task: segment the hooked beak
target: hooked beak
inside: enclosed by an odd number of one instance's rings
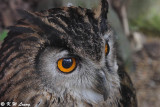
[[[103,94],[104,101],[106,101],[108,97],[108,91],[105,87]]]
[[[97,80],[98,78],[97,82],[98,80],[98,87],[97,87],[100,93],[103,95],[104,101],[106,101],[109,95],[109,88],[106,77],[105,73],[102,71],[98,76]]]

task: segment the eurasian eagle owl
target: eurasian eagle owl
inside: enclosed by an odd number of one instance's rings
[[[98,9],[94,10],[74,6],[68,7],[55,8],[33,13],[19,10],[19,13],[24,17],[14,26],[10,27],[10,30],[1,47],[0,52],[0,102],[14,102],[26,104],[30,104],[31,107],[73,107],[94,106],[103,107],[101,106],[110,107],[118,107],[122,106],[127,107],[135,107],[136,105],[135,91],[129,78],[121,66],[117,64],[117,57],[116,53],[115,37],[107,20],[108,6],[107,0],[101,0],[101,2]]]

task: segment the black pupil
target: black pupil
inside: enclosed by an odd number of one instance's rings
[[[63,58],[62,65],[64,68],[70,68],[72,66],[73,62],[71,58],[65,58],[64,60]]]

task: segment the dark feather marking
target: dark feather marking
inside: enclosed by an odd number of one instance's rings
[[[65,13],[65,11],[64,13],[62,8],[52,8],[48,10],[51,14],[54,14]]]
[[[68,29],[65,28],[66,28],[60,25],[60,26],[63,30],[65,30],[65,31],[68,35],[76,35],[72,30],[74,30],[76,27],[72,27],[72,23],[71,23],[71,20],[67,17],[62,15],[55,15],[60,18],[63,21],[68,25]],[[53,21],[53,20],[52,20]],[[73,24],[74,25],[74,24]],[[73,28],[74,28],[74,29]]]
[[[14,66],[14,70],[16,68],[21,64],[24,64],[30,61],[28,58],[27,60],[23,60],[23,62],[19,62]]]
[[[102,4],[101,11],[101,16],[100,19],[101,17],[100,23],[101,31],[104,35],[105,30],[106,32],[108,28],[107,27],[107,20],[108,6],[108,2],[105,1],[107,0],[101,0],[101,6]]]
[[[26,11],[22,10],[17,10],[23,17],[31,23],[38,26],[42,29],[43,29],[43,30],[45,33],[45,35],[40,35],[43,37],[47,35],[47,37],[50,41],[52,37],[53,39],[56,38],[61,39],[60,36],[63,35],[65,34],[53,28],[52,26],[48,25],[41,20],[38,16],[34,16],[34,15]],[[59,36],[55,36],[55,35],[59,35]]]
[[[137,103],[135,90],[134,88],[131,80],[127,73],[125,71],[124,66],[122,63],[120,66],[119,64],[118,72],[119,78],[120,76],[120,82],[121,80],[120,87],[121,85],[120,91],[122,98],[119,103],[122,103],[119,105],[123,105],[125,107],[130,107],[132,105],[133,107],[137,107]],[[119,58],[121,59],[120,56]]]
[[[58,37],[63,35],[59,34],[52,32],[53,33],[49,35],[51,36],[48,36],[49,43],[47,42],[44,44],[42,45],[48,46],[61,47],[66,47],[67,49],[67,44],[68,44],[65,38],[65,36],[63,33],[64,38],[62,38]],[[44,33],[40,32],[37,34],[42,35],[47,35]]]
[[[71,22],[71,20],[67,17],[63,15],[57,15],[55,16],[59,18],[66,23],[68,26]]]
[[[83,16],[79,13],[77,8],[70,8],[66,11],[68,11],[70,18],[71,19],[75,19],[74,20],[74,21],[82,23],[84,23],[84,16]],[[72,23],[73,20],[71,21]],[[77,20],[76,21],[76,19],[77,19]]]
[[[29,23],[27,23],[26,24],[25,19],[21,19],[19,20],[18,20],[17,24],[20,25],[29,25]]]
[[[77,8],[69,8],[68,11],[70,17],[68,18],[72,19],[70,22],[70,24],[68,22],[68,25],[73,25],[70,27],[72,28],[76,31],[79,31],[77,30],[81,29],[85,30],[87,28],[84,28],[84,25],[89,23],[85,23],[84,18],[84,16],[79,13]],[[82,31],[78,33],[77,34],[83,33],[82,32]]]
[[[20,15],[22,15],[22,17],[23,17],[31,23],[38,26],[42,29],[44,30],[48,29],[47,30],[51,31],[52,27],[44,23],[40,18],[33,15],[33,14],[23,10],[18,10],[20,9],[17,10]]]
[[[11,26],[6,29],[8,29],[14,32],[25,33],[34,33],[34,32],[31,28],[23,27]]]
[[[19,73],[24,70],[30,68],[30,66],[25,66],[20,69],[21,70],[16,71],[8,81],[9,81],[16,77],[18,73]]]
[[[88,17],[90,23],[92,23],[94,33],[97,34],[99,31],[99,29],[97,25],[98,25],[98,19],[97,21],[94,17],[94,14],[91,10],[87,9],[86,14]]]
[[[108,2],[105,1],[107,0],[101,0],[101,6],[102,4],[101,13],[102,18],[107,19],[108,8],[109,6],[108,7]]]
[[[1,49],[4,47],[4,45],[9,43],[10,45],[12,42],[16,42],[17,38],[16,37],[21,35],[22,34],[24,33],[17,31],[12,31],[12,29],[10,29],[10,32],[9,32],[7,37],[5,39],[2,45],[2,48]],[[20,36],[25,38],[27,37],[25,36]],[[14,40],[13,41],[13,39],[14,39]],[[6,48],[7,47],[5,47],[5,48]],[[0,50],[1,51],[3,50]]]
[[[8,36],[4,39],[4,42],[2,43],[0,52],[1,54],[4,46],[4,45],[8,44],[8,40],[9,41],[16,37],[17,36],[18,36],[23,33],[15,32],[10,32],[12,31],[8,32]],[[10,41],[9,43],[11,43]],[[6,47],[5,46],[5,48],[6,48]]]
[[[69,27],[68,28],[72,31],[74,30],[76,34],[70,35],[71,36],[75,39],[77,38],[75,37],[80,37],[77,35],[85,35],[82,37],[88,37],[89,34],[91,34],[90,30],[91,32],[91,27],[90,23],[84,21],[84,16],[79,13],[77,8],[70,8],[68,9],[69,17],[66,17],[66,18],[62,16],[61,15],[62,20],[63,20],[67,23]],[[69,19],[71,18],[72,20]],[[78,40],[81,38],[77,39]]]
[[[43,29],[44,33],[38,33],[42,35],[41,36],[48,39],[49,41],[50,39],[50,43],[55,46],[58,45],[62,46],[66,46],[68,44],[64,42],[67,42],[63,40],[65,39],[61,39],[62,34],[64,36],[65,34],[61,32],[46,24],[39,18],[33,15],[32,14],[22,10],[18,10],[20,14],[28,20],[33,24],[37,25],[38,26],[42,29]]]
[[[12,49],[6,54],[4,58],[0,60],[0,63],[4,62],[6,59],[7,58],[14,52],[20,51],[19,46],[20,48],[20,43],[24,42],[25,41],[35,41],[39,40],[35,37],[31,37],[23,39],[19,38],[16,38],[16,40],[12,40],[10,44],[8,45],[6,45],[8,46],[4,48],[1,50],[1,54],[2,53],[6,51],[11,47],[14,46],[18,46]],[[12,43],[12,41],[13,41],[13,42]]]
[[[22,77],[25,77],[14,83],[15,88],[17,86],[23,85],[22,86],[28,86],[22,83],[26,82],[27,83],[28,82],[34,83],[37,77],[35,77],[32,75],[27,75],[26,73],[26,75]],[[27,87],[30,88],[34,88],[32,87]],[[32,85],[30,84],[29,84],[30,86]],[[34,73],[33,70],[32,72]],[[32,81],[33,82],[31,82],[31,81]],[[23,88],[24,87],[22,87],[22,88]]]
[[[72,20],[70,20],[71,15],[70,17],[68,17],[61,15],[55,15],[58,17],[68,25],[68,30],[70,31],[67,31],[67,34],[73,38],[71,39],[75,38],[73,39],[79,40],[80,40],[80,39],[78,35],[84,35],[84,37],[89,37],[87,36],[90,32],[89,29],[86,29],[90,27],[86,27],[89,26],[89,24],[84,22],[84,20],[82,25],[82,23],[79,23],[83,21],[79,21],[78,22],[79,18],[77,19],[73,17],[75,16],[72,16]],[[78,37],[79,38],[79,39],[77,39]],[[77,17],[79,17],[78,15]]]
[[[19,58],[23,56],[23,53],[19,53],[21,54],[18,54],[7,62],[5,64],[2,69],[0,73],[2,73],[3,75],[3,77],[1,78],[0,79],[1,79],[5,76],[4,75],[5,68],[6,70],[13,61],[14,61],[18,58]]]
[[[7,85],[7,88],[6,86],[4,91],[0,93],[0,98],[3,97],[8,90],[13,84],[11,83]]]
[[[130,107],[132,103],[132,99],[131,101],[132,97],[134,100],[136,99],[134,99],[135,95],[132,90],[128,87],[122,84],[121,85],[121,90],[120,91],[122,95],[122,99],[120,101],[124,106],[125,107]],[[136,106],[135,105],[135,107],[136,107]]]
[[[81,29],[85,30],[85,29],[84,25],[85,25],[84,18],[84,16],[79,13],[77,8],[70,8],[67,10],[69,14],[69,17],[63,16],[65,15],[57,15],[55,16],[61,19],[61,20],[65,22],[68,26],[69,30],[70,31],[74,30],[77,31]],[[74,34],[72,31],[72,36]],[[81,32],[77,33],[78,34]],[[82,24],[83,22],[84,24]],[[88,24],[87,22],[86,24]],[[71,19],[73,20],[70,20]]]
[[[5,52],[10,47],[12,47],[12,46],[17,46],[17,47],[20,47],[20,43],[23,43],[24,41],[32,41],[32,42],[38,42],[38,38],[37,37],[30,36],[26,38],[13,38],[13,39],[10,39],[7,41],[7,43],[4,44],[4,45],[8,43],[8,45],[5,48],[3,48],[0,50],[1,53]],[[8,42],[9,42],[9,43]]]
[[[56,17],[57,16],[49,17],[51,16],[46,17],[48,18],[48,21],[53,23],[57,25],[61,28],[66,32],[69,33],[67,32],[71,32],[67,29],[68,28],[64,26]]]
[[[9,52],[6,53],[8,54],[5,54],[5,58],[4,56],[0,61],[1,64],[7,60],[7,59],[12,53],[17,52],[18,47],[14,47],[16,48],[12,48]]]

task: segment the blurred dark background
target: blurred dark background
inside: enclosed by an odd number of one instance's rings
[[[137,92],[137,96],[138,102],[139,107],[160,107],[160,11],[159,13],[160,7],[160,0],[108,0],[110,7],[108,17],[109,22],[112,26],[118,41],[120,53],[122,57],[125,64],[125,67],[131,78],[135,86]],[[99,0],[0,0],[0,45],[4,39],[7,35],[8,30],[6,28],[15,24],[20,17],[16,10],[17,9],[22,9],[34,12],[37,11],[51,8],[65,6],[69,5],[80,6],[87,8],[95,8],[98,6]]]

